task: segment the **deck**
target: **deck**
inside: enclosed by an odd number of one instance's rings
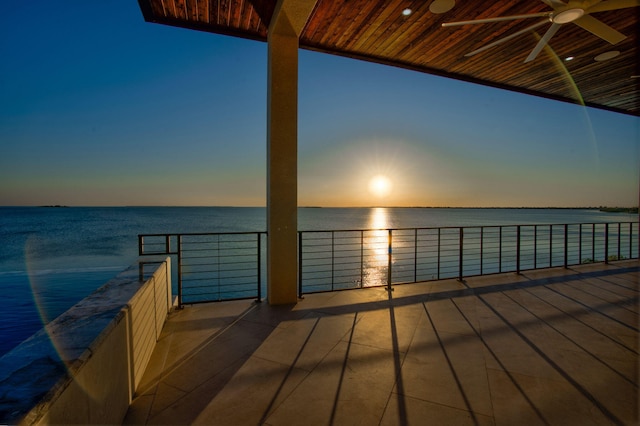
[[[306,295],[296,306],[278,307],[246,301],[193,305],[171,313],[125,420],[125,424],[316,425],[341,424],[528,424],[638,424],[638,368],[640,263],[636,260],[525,272],[520,275],[514,273],[393,286],[393,292],[378,288]]]

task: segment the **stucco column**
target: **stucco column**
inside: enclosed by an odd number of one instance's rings
[[[268,284],[267,297],[269,304],[292,304],[297,302],[297,283],[298,277],[297,250],[297,134],[298,38],[317,0],[280,0],[275,9],[268,32],[268,104],[267,121],[267,275]]]

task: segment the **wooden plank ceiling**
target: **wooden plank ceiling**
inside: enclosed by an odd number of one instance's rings
[[[551,24],[542,17],[443,28],[441,23],[553,11],[551,4],[560,0],[508,0],[491,2],[479,0],[457,0],[454,7],[445,13],[434,13],[436,6],[455,3],[451,0],[319,0],[300,38],[301,48],[376,62],[564,101],[640,116],[640,83],[638,61],[638,40],[640,7],[590,13],[594,17],[627,37],[613,45],[571,22],[560,26],[548,44],[532,62],[524,62]],[[146,21],[265,41],[276,0],[138,0]],[[468,58],[464,55],[497,40],[525,29],[539,21],[540,26]],[[620,53],[611,59],[602,61],[594,59],[599,55],[614,51]],[[411,9],[412,14],[404,15],[404,9]],[[565,61],[570,55],[575,59]]]

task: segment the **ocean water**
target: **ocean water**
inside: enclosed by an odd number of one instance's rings
[[[74,207],[70,208],[34,207],[0,207],[0,284],[4,305],[0,315],[0,356],[11,349],[137,260],[137,234],[266,231],[266,212],[264,208],[207,207],[110,207],[104,208]],[[300,208],[298,226],[299,230],[345,230],[350,229],[479,226],[525,224],[595,223],[639,220],[637,215],[605,213],[596,210],[560,209],[494,209],[386,208],[382,209],[358,208]]]

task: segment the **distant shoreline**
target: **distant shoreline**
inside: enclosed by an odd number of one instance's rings
[[[494,206],[484,207],[470,206],[458,207],[436,206],[380,206],[372,205],[370,206],[298,206],[298,208],[313,209],[321,209],[325,208],[330,209],[342,208],[346,209],[361,208],[395,208],[418,209],[465,209],[506,210],[598,210],[604,212],[638,213],[638,207],[596,207],[592,206],[586,207],[560,207],[556,206],[534,207],[498,207]],[[214,207],[226,207],[224,206],[211,206]],[[259,206],[263,208],[266,206]]]
[[[602,206],[570,207],[549,206],[541,207],[501,207],[491,206],[487,207],[469,206],[460,207],[442,206],[383,206],[379,205],[363,206],[310,206],[298,206],[298,208],[309,209],[336,209],[379,208],[395,208],[418,209],[482,209],[487,210],[491,209],[514,210],[597,210],[607,213],[625,213],[634,214],[639,212],[638,207],[606,207]],[[190,206],[176,205],[133,205],[111,206],[78,206],[60,205],[10,206],[0,206],[6,208],[266,208],[266,206],[242,206],[220,205],[203,205],[199,206],[195,205]]]
[[[619,207],[603,207],[599,209],[601,212],[614,213],[622,213],[637,214],[639,211],[638,207],[627,208]]]

